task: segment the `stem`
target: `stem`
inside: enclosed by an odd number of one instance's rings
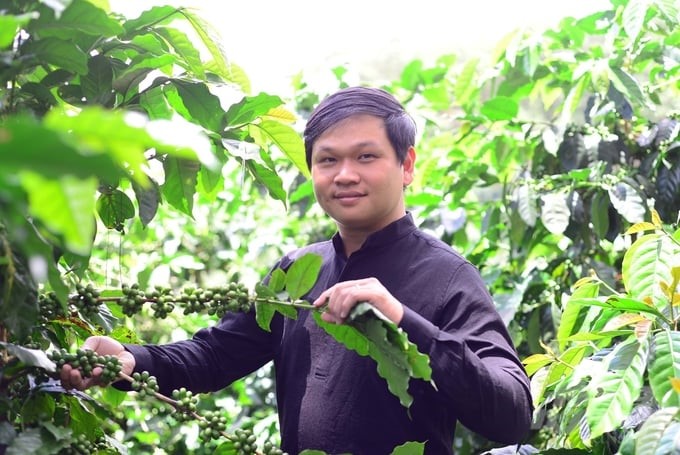
[[[290,301],[283,301],[275,299],[267,298],[257,297],[253,300],[256,302],[271,304],[275,304],[291,306],[300,309],[316,310],[320,310],[320,308],[310,304],[306,303],[302,300]]]
[[[169,397],[158,392],[152,392],[153,396],[158,399],[170,405],[175,409],[183,413],[187,413],[192,416],[195,420],[200,421],[206,422],[207,419],[194,411],[189,411],[183,408],[179,403],[179,402]],[[219,431],[220,435],[228,440],[233,441],[237,441],[237,438],[230,434],[223,431]],[[131,383],[135,381],[133,378],[125,373],[119,372],[118,377]],[[260,452],[256,450],[255,455],[265,455]]]
[[[614,295],[618,296],[621,294],[613,288],[607,283],[598,277],[597,276],[598,283],[611,292],[613,296]]]

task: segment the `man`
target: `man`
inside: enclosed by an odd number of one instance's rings
[[[345,348],[318,326],[308,311],[301,311],[297,320],[277,316],[271,323],[271,333],[260,330],[252,313],[227,314],[215,327],[201,330],[190,340],[159,346],[121,345],[106,336],[87,339],[85,346],[101,353],[120,357],[125,372],[146,370],[157,377],[163,394],[182,387],[198,392],[217,390],[273,360],[275,369],[277,398],[283,449],[292,455],[306,449],[319,449],[331,454],[377,455],[390,453],[397,446],[409,441],[426,442],[426,454],[451,454],[456,421],[492,440],[507,444],[519,442],[528,434],[532,408],[528,379],[477,269],[442,241],[419,230],[405,208],[403,189],[413,181],[415,157],[415,123],[391,95],[379,89],[356,87],[341,90],[322,101],[310,117],[304,133],[306,156],[317,200],[326,213],[336,221],[338,232],[331,240],[306,246],[282,258],[278,265],[285,270],[297,257],[310,252],[322,255],[323,263],[318,281],[306,297],[317,307],[327,305],[322,317],[328,322],[343,324],[356,302],[368,301],[402,329],[422,353],[429,355],[433,383],[413,379],[408,390],[415,400],[408,411],[388,389],[385,380],[378,375],[374,361]],[[83,380],[76,370],[62,370],[63,385],[81,389],[93,384],[91,379]]]

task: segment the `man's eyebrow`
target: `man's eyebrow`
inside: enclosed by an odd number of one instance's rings
[[[369,139],[368,141],[364,141],[348,145],[347,147],[343,146],[343,148],[359,149],[363,148],[376,146],[378,143]],[[330,152],[334,151],[338,148],[326,145],[320,145],[318,148],[316,147],[313,149],[319,152]]]

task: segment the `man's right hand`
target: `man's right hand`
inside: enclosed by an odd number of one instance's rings
[[[112,338],[104,336],[94,336],[86,339],[81,349],[87,349],[95,351],[98,355],[111,355],[117,357],[121,364],[121,372],[127,375],[131,375],[134,369],[135,364],[135,360],[132,354],[124,349],[123,345]],[[100,379],[102,371],[102,367],[97,367],[93,369],[91,377],[83,378],[79,370],[73,368],[66,363],[61,370],[60,376],[63,388],[72,389],[83,390],[95,385],[100,384]]]

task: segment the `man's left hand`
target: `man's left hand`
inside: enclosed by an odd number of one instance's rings
[[[361,302],[368,302],[381,312],[390,320],[398,325],[403,317],[403,305],[375,278],[368,278],[364,279],[347,281],[338,283],[323,292],[312,304],[316,307],[327,306],[321,317],[324,321],[339,324],[344,323],[353,307]]]

